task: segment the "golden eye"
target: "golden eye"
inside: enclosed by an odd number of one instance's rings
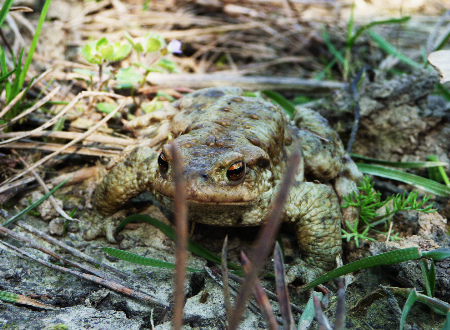
[[[245,172],[245,166],[244,162],[240,161],[237,161],[231,165],[227,171],[227,178],[232,181],[237,181],[239,180],[244,176]]]
[[[169,166],[167,159],[164,153],[162,152],[161,152],[158,158],[158,164],[160,172],[163,174],[167,173]]]

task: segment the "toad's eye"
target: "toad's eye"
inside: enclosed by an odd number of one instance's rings
[[[158,158],[158,165],[161,173],[163,174],[167,173],[169,166],[167,159],[164,153],[162,152],[161,152]]]
[[[245,172],[245,166],[244,162],[241,161],[237,161],[231,165],[227,171],[227,178],[232,181],[237,181],[239,180],[244,176]]]

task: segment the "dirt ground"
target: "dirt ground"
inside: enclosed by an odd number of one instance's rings
[[[38,77],[25,96],[22,107],[26,109],[39,100],[45,100],[22,118],[7,117],[2,111],[6,108],[5,91],[0,94],[2,125],[0,135],[0,218],[2,223],[46,194],[29,169],[30,165],[51,189],[69,177],[68,182],[53,195],[61,208],[79,221],[66,222],[48,200],[7,228],[30,239],[27,243],[0,229],[0,290],[32,298],[32,302],[13,303],[0,301],[0,325],[5,329],[171,329],[173,298],[173,270],[137,265],[107,256],[100,248],[113,247],[160,260],[174,262],[175,244],[157,228],[143,223],[126,227],[120,244],[109,243],[103,236],[89,242],[82,236],[94,216],[92,195],[110,160],[116,158],[136,137],[123,126],[132,118],[143,114],[145,102],[156,98],[163,105],[197,88],[232,85],[250,92],[265,90],[277,91],[291,101],[305,104],[327,118],[347,147],[354,121],[354,99],[348,86],[362,68],[368,69],[357,86],[361,118],[352,153],[393,162],[425,161],[428,155],[435,155],[440,161],[450,163],[450,102],[445,97],[446,84],[440,89],[436,87],[439,81],[437,72],[423,65],[424,59],[450,32],[450,1],[354,1],[353,31],[371,22],[411,16],[406,22],[374,25],[361,34],[346,54],[347,29],[352,19],[352,2],[336,0],[309,1],[305,0],[182,1],[170,0],[149,1],[146,10],[142,1],[101,0],[97,1],[52,0],[26,80]],[[346,277],[346,329],[390,329],[399,327],[405,298],[390,291],[389,286],[425,290],[419,261],[360,271]],[[89,41],[105,37],[112,42],[126,41],[124,31],[136,38],[151,32],[160,33],[168,43],[174,39],[181,42],[181,54],[168,54],[167,59],[176,63],[179,73],[151,72],[140,88],[118,88],[114,79],[106,80],[111,71],[131,66],[137,61],[135,54],[102,69],[103,90],[109,95],[98,93],[99,67],[87,62],[79,50]],[[363,241],[358,249],[353,243],[343,242],[343,263],[398,248],[416,246],[424,250],[450,247],[448,219],[450,205],[448,197],[431,196],[437,213],[401,212],[393,218],[393,228],[404,240],[386,243],[383,235],[372,235],[376,242]],[[190,253],[187,266],[212,272],[188,272],[185,288],[184,327],[196,329],[225,329],[227,319],[221,282],[215,274],[218,266]],[[31,233],[27,226],[31,226],[115,269],[99,267],[103,272],[95,275],[134,290],[131,297],[121,288],[95,283],[72,273],[46,267],[30,258],[38,258],[50,264],[78,269],[32,247],[35,242],[71,260],[81,261],[65,249]],[[217,228],[198,224],[191,228],[190,239],[220,255],[224,238],[228,235],[228,255],[231,262],[238,264],[241,250],[250,253],[259,228]],[[11,51],[18,55],[22,47],[29,48],[44,1],[23,0],[12,5],[32,8],[33,12],[12,11],[2,26],[1,45],[11,66]],[[446,318],[417,301],[406,319],[405,329],[441,329]],[[450,264],[445,260],[436,263],[436,298],[450,304]],[[120,217],[137,212],[147,213],[169,225],[168,216],[153,204],[151,197],[141,196]],[[244,313],[240,329],[264,329],[269,328],[254,301]],[[396,181],[374,177],[375,186],[384,196],[416,188]],[[310,293],[299,293],[299,284],[294,282],[289,290],[296,325]],[[281,230],[287,263],[297,256],[295,238],[286,227]],[[374,39],[373,32],[381,36],[400,53],[419,65],[414,66],[386,53]],[[96,108],[97,103],[107,102],[116,106],[125,99],[124,107],[106,123],[98,124],[107,115]],[[328,283],[329,295],[325,313],[333,323],[337,297],[335,283]],[[275,292],[274,280],[262,279],[263,288]],[[279,304],[270,296],[275,315],[281,320]],[[231,278],[233,300],[239,291],[239,283]],[[414,169],[409,172],[428,177],[427,169]],[[269,260],[264,270],[273,271]],[[77,270],[85,275],[95,270]],[[85,71],[94,72],[91,79]]]

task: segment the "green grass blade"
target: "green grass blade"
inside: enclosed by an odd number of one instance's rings
[[[69,180],[72,178],[69,178],[64,181],[55,187],[40,199],[23,210],[2,224],[0,225],[4,227],[16,220],[26,213],[38,206],[40,204],[56,191],[58,189],[62,186]]]
[[[41,13],[31,45],[24,65],[21,74],[19,78],[19,85],[21,89],[24,83],[25,79],[25,78],[32,61],[33,56],[35,51],[45,18],[51,2],[51,0],[46,0],[41,12]]]
[[[324,40],[324,41],[327,46],[329,50],[341,64],[345,64],[345,60],[342,54],[335,47],[332,43],[328,34],[326,31],[324,31],[322,36]]]
[[[450,311],[448,311],[446,319],[442,328],[442,330],[446,330],[450,329]]]
[[[415,289],[416,288],[412,289],[405,303],[402,313],[400,325],[400,330],[403,330],[406,318],[412,306],[417,299],[417,293]]]
[[[434,194],[439,196],[448,197],[450,196],[450,188],[444,185],[428,179],[419,176],[394,169],[376,165],[357,163],[358,168],[364,173],[395,180],[410,184],[418,188]]]
[[[426,168],[440,166],[449,166],[449,163],[442,162],[435,160],[426,161],[410,162],[396,162],[388,161],[372,158],[350,153],[350,154],[353,159],[366,161],[372,164],[376,164],[399,168],[406,168],[410,169],[415,168]]]
[[[378,44],[379,47],[387,53],[396,57],[401,61],[415,68],[424,68],[424,65],[414,61],[397,50],[396,48],[380,35],[375,32],[371,30],[368,30],[367,32],[374,42]]]
[[[268,90],[263,90],[262,93],[277,104],[280,105],[289,116],[291,119],[296,110],[294,105],[280,94],[276,92]]]
[[[154,267],[168,269],[175,269],[175,263],[167,262],[151,258],[140,256],[136,254],[129,252],[113,248],[107,247],[102,247],[102,251],[118,259],[141,265]],[[186,267],[187,270],[191,272],[202,272],[203,270],[196,269],[194,268]]]
[[[348,264],[335,269],[321,276],[315,280],[301,287],[301,292],[312,288],[318,285],[352,272],[377,266],[393,264],[416,259],[417,259],[423,256],[417,247],[408,248],[391,251],[377,255],[368,257]]]
[[[0,11],[0,27],[1,27],[12,5],[13,1],[14,0],[6,0],[3,5],[1,10]]]
[[[401,24],[406,22],[410,20],[411,17],[407,16],[408,17],[404,17],[397,19],[391,19],[375,21],[363,26],[359,28],[350,40],[349,42],[350,46],[352,46],[356,40],[363,32],[372,27],[377,25],[390,24]]]
[[[0,76],[0,83],[2,83],[4,81],[15,72],[16,72],[16,69],[13,69],[13,70],[9,72],[2,76]]]
[[[133,221],[137,221],[146,222],[154,226],[159,229],[167,236],[173,240],[177,239],[173,227],[167,225],[162,222],[150,217],[149,215],[135,214],[137,215],[132,215],[126,218],[120,223],[116,229],[116,233],[123,229],[125,225]],[[217,264],[221,265],[221,258],[207,249],[198,244],[191,240],[188,240],[188,245],[187,247],[189,251],[202,257]],[[228,264],[228,268],[235,270],[242,270],[239,266],[229,263]]]

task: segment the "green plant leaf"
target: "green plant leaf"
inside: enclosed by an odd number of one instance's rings
[[[417,299],[417,293],[415,289],[416,288],[412,289],[405,303],[402,313],[400,324],[400,330],[403,330],[407,315],[409,312],[412,306]]]
[[[113,56],[111,61],[118,61],[124,58],[130,53],[131,49],[132,48],[130,44],[125,44],[121,45],[120,43],[121,42],[117,43],[115,47]]]
[[[116,104],[105,102],[100,102],[98,103],[97,104],[97,109],[102,112],[108,114],[112,112],[117,106]]]
[[[107,247],[102,247],[102,251],[116,258],[126,261],[141,265],[154,267],[168,269],[175,269],[175,263],[167,262],[151,258],[140,256],[136,254],[129,252],[113,248]],[[203,272],[203,270],[187,267],[185,268],[191,272]]]
[[[395,180],[410,184],[418,188],[434,194],[439,196],[448,197],[450,196],[450,188],[444,185],[428,179],[419,176],[394,169],[376,165],[357,163],[358,168],[364,173]]]
[[[75,69],[71,70],[76,73],[90,77],[93,77],[94,76],[94,72],[90,70],[84,69],[73,68]]]
[[[143,75],[137,71],[134,67],[131,67],[127,68],[122,68],[118,70],[116,77],[117,82],[121,84],[129,84],[131,85],[136,84],[140,82],[144,79]]]

